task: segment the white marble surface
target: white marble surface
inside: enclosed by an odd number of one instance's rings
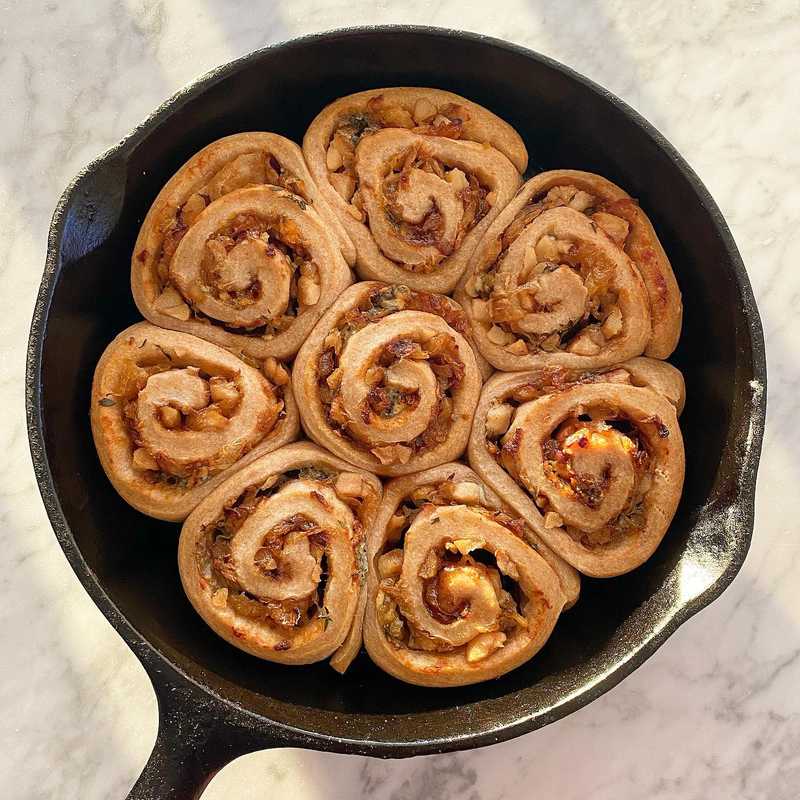
[[[240,759],[217,776],[202,798],[249,800],[287,794],[296,799],[373,797],[379,800],[505,798],[766,798],[786,800],[800,796],[800,547],[795,507],[800,467],[794,436],[800,384],[800,323],[795,305],[800,297],[800,243],[796,223],[800,206],[800,128],[797,115],[800,7],[796,0],[662,3],[589,1],[476,3],[459,0],[362,1],[296,0],[263,4],[183,0],[0,2],[0,376],[0,452],[0,542],[0,796],[7,798],[122,798],[142,768],[156,734],[156,703],[144,672],[80,587],[49,529],[30,467],[23,415],[24,350],[33,302],[42,270],[49,218],[61,190],[81,165],[112,144],[181,86],[210,68],[273,41],[346,24],[408,22],[460,27],[517,41],[569,64],[624,98],[660,128],[699,172],[727,217],[749,270],[764,320],[770,369],[768,430],[759,484],[756,535],[743,572],[723,597],[680,630],[661,651],[615,690],[576,714],[542,731],[474,753],[391,762],[290,750],[266,752]]]

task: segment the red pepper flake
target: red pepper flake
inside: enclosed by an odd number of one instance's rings
[[[148,251],[145,249],[138,253],[137,258],[141,263],[144,263],[147,259],[148,255]]]

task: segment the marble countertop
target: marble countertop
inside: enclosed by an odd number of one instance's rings
[[[466,0],[410,0],[395,4],[379,0],[286,0],[272,3],[138,0],[0,2],[0,299],[0,406],[6,409],[0,435],[0,535],[3,567],[0,581],[0,796],[11,798],[123,798],[146,761],[156,734],[156,701],[144,671],[83,591],[55,541],[38,495],[28,453],[23,406],[25,340],[43,265],[49,220],[58,197],[74,172],[125,134],[178,88],[211,68],[261,46],[312,31],[353,24],[400,22],[465,28],[511,40],[558,59],[612,90],[648,118],[675,144],[709,187],[732,228],[754,286],[764,323],[769,363],[769,417],[758,491],[756,533],[743,571],[723,597],[684,626],[658,653],[614,690],[579,712],[539,732],[475,752],[391,762],[294,750],[277,750],[244,757],[222,771],[202,795],[205,800],[266,798],[286,791],[297,799],[371,797],[377,800],[557,797],[561,800],[657,798],[797,798],[800,790],[800,541],[794,511],[800,463],[790,432],[800,403],[800,316],[792,309],[800,296],[800,243],[796,223],[800,201],[800,132],[796,112],[800,6],[796,0],[651,3],[613,1],[509,2],[487,5]]]

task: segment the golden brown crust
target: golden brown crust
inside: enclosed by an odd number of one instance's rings
[[[667,362],[647,357],[637,357],[627,361],[619,366],[629,374],[629,381],[632,385],[649,388],[667,399],[675,408],[678,416],[683,412],[686,396],[685,382],[682,373],[675,367]]]
[[[655,358],[667,358],[677,346],[682,324],[682,303],[681,294],[669,260],[647,215],[625,191],[610,181],[596,174],[574,170],[554,170],[539,174],[525,183],[502,217],[510,221],[513,217],[531,219],[549,208],[570,207],[585,215],[602,233],[631,259],[642,277],[648,298],[651,325],[650,336],[643,351],[645,355]]]
[[[273,134],[240,134],[213,143],[187,162],[165,186],[149,210],[139,234],[131,262],[131,286],[138,308],[151,323],[196,335],[234,351],[256,357],[289,358],[327,306],[352,279],[344,256],[354,257],[351,243],[309,176],[297,145]],[[266,184],[265,170],[275,172],[270,165],[278,156],[284,165],[283,182],[294,190]]]
[[[369,537],[369,573],[363,640],[370,657],[383,669],[403,681],[423,686],[450,687],[476,683],[502,675],[530,659],[546,642],[565,603],[564,586],[543,556],[526,543],[525,521],[514,517],[469,468],[453,462],[389,482]],[[577,592],[577,576],[567,577],[570,592]]]
[[[296,438],[299,430],[298,414],[286,371],[271,363],[271,379],[223,349],[191,335],[165,330],[143,322],[124,330],[108,345],[96,367],[92,388],[90,416],[94,441],[104,470],[117,491],[130,504],[147,515],[178,522],[235,470]]]
[[[357,270],[361,278],[403,282],[416,289],[446,293],[452,290],[483,232],[515,193],[528,160],[524,145],[514,129],[485,109],[450,93],[429,89],[403,88],[371,90],[339,99],[322,111],[313,121],[304,138],[303,149],[312,174],[357,247]]]
[[[682,404],[682,380],[677,379],[673,368],[643,358],[599,374],[580,375],[554,371],[496,375],[486,383],[476,411],[468,450],[470,466],[514,508],[561,557],[585,574],[602,578],[619,575],[638,567],[653,554],[670,524],[681,495],[684,476],[684,447],[675,409]]]
[[[325,314],[301,348],[293,367],[294,393],[301,398],[301,420],[308,436],[347,461],[381,475],[392,476],[417,471],[459,457],[467,443],[473,412],[480,390],[481,378],[471,346],[465,337],[466,323],[461,307],[448,297],[411,290],[404,286],[365,282],[349,287]]]
[[[454,295],[467,312],[477,347],[492,365],[503,371],[557,367],[579,370],[602,368],[643,353],[650,334],[649,307],[643,281],[630,259],[582,213],[564,206],[544,210],[530,220],[518,216],[526,206],[518,197],[503,211],[482,240]]]
[[[381,497],[381,483],[374,475],[362,472],[308,442],[288,445],[249,464],[223,483],[194,510],[182,527],[177,560],[185,592],[196,610],[216,633],[241,650],[267,660],[291,665],[317,662],[332,655],[330,664],[342,673],[360,648],[366,578],[366,531],[371,525]]]

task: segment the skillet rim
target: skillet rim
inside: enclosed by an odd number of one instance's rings
[[[160,726],[164,724],[164,684],[180,684],[184,691],[215,700],[220,723],[261,730],[279,740],[278,744],[349,753],[395,757],[469,749],[507,740],[555,721],[586,705],[615,686],[648,659],[679,627],[722,593],[742,567],[752,538],[757,471],[763,438],[766,409],[766,359],[761,321],[747,273],[729,228],[708,190],[680,154],[651,123],[618,97],[571,68],[530,49],[482,34],[449,28],[411,25],[348,26],[282,41],[254,51],[210,71],[165,100],[133,131],[84,167],[69,184],[58,201],[50,227],[45,268],[37,298],[28,342],[25,383],[27,432],[36,480],[51,526],[75,574],[97,606],[147,670],[159,700]],[[426,739],[401,740],[349,738],[293,727],[249,709],[194,679],[137,631],[117,607],[84,560],[60,506],[44,442],[44,424],[41,411],[43,345],[54,290],[60,271],[61,241],[68,213],[86,180],[116,160],[123,159],[167,117],[222,80],[242,70],[272,50],[304,47],[321,41],[368,35],[395,34],[466,40],[513,53],[539,63],[566,76],[612,105],[656,144],[694,190],[723,245],[742,305],[753,371],[750,423],[740,420],[748,435],[739,463],[739,493],[728,508],[735,510],[737,530],[727,567],[714,582],[701,593],[680,605],[665,623],[611,671],[587,687],[541,712],[519,715],[516,720],[477,732]],[[737,354],[736,367],[743,361]]]

